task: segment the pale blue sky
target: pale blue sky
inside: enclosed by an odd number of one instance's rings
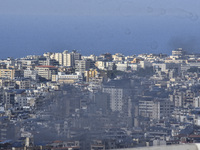
[[[113,53],[117,52],[121,52],[126,55],[130,54],[147,53],[166,53],[170,54],[171,50],[178,47],[182,47],[189,50],[198,52],[200,48],[200,23],[199,19],[200,13],[200,0],[167,0],[163,1],[159,0],[0,0],[0,58],[5,58],[10,56],[15,57],[19,57],[31,54],[41,54],[48,51],[56,52],[60,52],[66,49],[70,50],[75,49],[86,55],[91,53],[98,54],[105,52],[109,52]]]

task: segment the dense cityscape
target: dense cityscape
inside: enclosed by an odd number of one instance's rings
[[[93,55],[87,56],[82,56],[81,53],[75,50],[71,51],[66,50],[59,53],[47,52],[40,56],[36,55],[30,55],[23,58],[9,58],[0,60],[0,149],[15,150],[31,150],[35,149],[64,150],[98,150],[152,146],[191,143],[195,143],[200,142],[200,54],[195,53],[191,53],[187,50],[180,48],[172,50],[172,55],[162,54],[144,54],[125,56],[120,53],[113,54],[105,53],[98,56]]]

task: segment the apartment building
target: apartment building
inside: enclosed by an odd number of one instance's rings
[[[124,110],[125,105],[123,104],[126,104],[128,99],[128,95],[130,98],[131,94],[131,90],[128,85],[127,81],[121,81],[123,82],[118,81],[114,81],[109,83],[108,84],[103,86],[103,88],[102,92],[107,93],[110,95],[110,107],[112,111],[117,111],[122,113]],[[122,87],[122,82],[125,85],[123,86]]]
[[[153,119],[158,119],[158,120],[166,117],[170,117],[174,109],[174,105],[173,102],[169,101],[171,100],[165,99],[159,99],[161,100],[156,100],[154,101],[153,110]]]
[[[75,60],[80,60],[81,58],[81,54],[76,51],[75,50],[70,53],[66,50],[61,53],[54,53],[50,55],[50,58],[55,60],[58,61],[59,65],[61,66],[74,67],[75,65]]]
[[[90,67],[90,60],[76,60],[75,63],[75,71],[78,72],[84,73],[87,69],[88,71]]]
[[[24,69],[24,77],[26,78],[30,78],[34,80],[37,80],[38,79],[38,75],[37,71],[29,68],[28,67],[25,71]]]
[[[37,71],[40,78],[40,79],[51,80],[52,79],[52,75],[57,74],[57,67],[53,66],[36,66],[35,70]]]
[[[74,83],[80,81],[84,80],[83,79],[83,76],[79,73],[70,74],[66,74],[63,72],[58,72],[58,74],[56,75],[52,75],[52,81],[62,83],[69,83],[67,84]]]
[[[12,68],[8,68],[10,69],[0,69],[0,78],[13,79],[16,77],[20,77],[20,73],[22,73],[20,71]]]
[[[31,87],[31,83],[30,79],[24,78],[20,78],[22,79],[17,79],[16,82],[16,88],[19,89],[29,89]]]

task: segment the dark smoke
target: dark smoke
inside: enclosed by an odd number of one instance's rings
[[[172,37],[169,41],[169,45],[171,49],[182,48],[186,51],[190,53],[200,52],[199,51],[200,46],[198,42],[199,40],[199,38],[195,36],[175,36],[177,37]]]

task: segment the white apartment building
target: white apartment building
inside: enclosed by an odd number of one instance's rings
[[[200,96],[198,96],[194,98],[194,107],[200,107]]]
[[[170,63],[152,63],[152,65],[154,68],[155,69],[160,69],[160,71],[164,72],[168,72],[168,71],[173,69],[177,71],[178,75],[179,74],[181,69],[181,65],[180,64]]]
[[[21,108],[24,106],[28,106],[27,100],[27,96],[23,96],[19,94],[18,94],[16,95],[15,96],[15,105],[16,105]]]
[[[103,92],[106,93],[110,94],[110,107],[112,111],[116,111],[121,112],[123,111],[123,107],[126,102],[125,101],[127,100],[126,97],[128,95],[129,91],[130,90],[116,87],[112,86],[114,87],[105,87],[103,88]]]
[[[170,117],[174,109],[174,105],[173,102],[169,101],[171,100],[165,99],[161,99],[163,100],[156,100],[154,101],[153,110],[153,119],[158,119],[158,120],[163,118],[164,117]]]
[[[63,72],[58,72],[57,76],[56,74],[55,77],[52,78],[52,81],[54,81],[62,83],[73,83],[78,81],[82,81],[83,79],[83,77],[81,73],[67,74],[66,74]]]
[[[63,65],[63,57],[62,53],[55,53],[50,56],[51,59],[56,59],[54,60],[58,61],[59,65]]]
[[[37,80],[38,79],[38,75],[37,71],[29,68],[28,68],[24,70],[24,77],[26,78],[30,78],[34,80]]]
[[[20,80],[16,80],[16,86],[18,86],[18,89],[29,89],[31,87],[31,83],[30,79],[18,79]]]
[[[128,67],[128,64],[126,63],[118,63],[116,64],[117,68],[116,69],[120,71],[127,71]]]
[[[57,68],[54,66],[36,66],[35,70],[38,72],[39,77],[43,78],[47,80],[51,80],[52,79],[52,75],[55,74],[57,74]]]
[[[158,119],[158,120],[162,118],[163,117],[167,117],[171,115],[173,111],[174,107],[174,106],[173,102],[167,99],[155,99],[147,98],[149,99],[145,99],[139,100],[139,114],[144,117],[148,117],[154,119]]]
[[[81,54],[76,52],[77,51],[73,51],[70,53],[66,50],[61,53],[52,53],[50,56],[51,59],[54,59],[59,62],[60,67],[61,66],[74,67],[75,65],[75,60],[80,60],[81,58]]]
[[[83,73],[87,70],[89,70],[90,66],[90,60],[75,60],[75,71],[78,72]]]
[[[74,66],[72,65],[74,60],[74,59],[72,55],[73,54],[68,53],[68,51],[64,51],[63,54],[63,60],[62,65],[64,66],[68,66],[66,67]]]
[[[112,54],[113,61],[121,61],[125,60],[124,54],[123,56],[121,53],[117,53],[113,55]]]
[[[104,70],[106,67],[106,62],[104,61],[97,61],[96,60],[95,65],[98,69]]]
[[[148,117],[152,118],[153,114],[153,107],[154,103],[153,100],[140,100],[139,103],[139,114],[144,117]]]

